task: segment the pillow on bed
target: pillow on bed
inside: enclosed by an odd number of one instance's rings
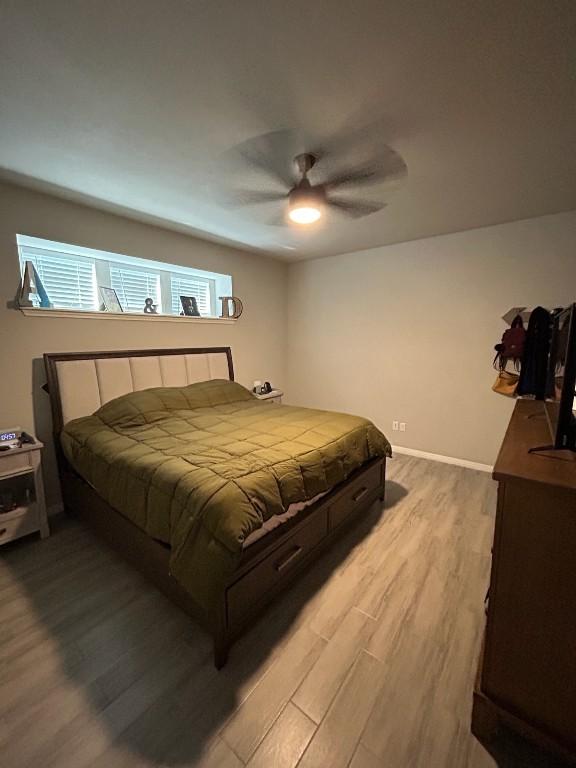
[[[189,410],[254,399],[254,397],[249,391],[238,383],[226,380],[215,379],[210,381],[196,383],[183,387],[164,387],[152,388],[126,394],[110,401],[97,410],[94,415],[98,417],[109,426],[136,426],[152,423],[167,417],[170,412],[177,410]]]

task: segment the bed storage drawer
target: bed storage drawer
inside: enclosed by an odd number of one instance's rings
[[[330,520],[330,528],[333,529],[340,525],[364,503],[370,499],[376,499],[381,489],[381,465],[377,464],[365,472],[354,481],[338,499],[331,505],[329,514]]]
[[[302,562],[316,545],[327,535],[328,529],[327,511],[311,516],[309,520],[295,531],[289,539],[265,557],[227,589],[227,611],[228,621],[231,626],[239,625],[244,616],[250,613],[260,599],[266,594],[271,592],[275,583],[281,583]]]

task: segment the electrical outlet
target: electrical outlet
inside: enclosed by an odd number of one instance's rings
[[[399,427],[400,431],[405,432],[406,430],[406,423],[404,422],[400,422]]]
[[[395,420],[392,423],[392,430],[394,431],[398,431],[399,427],[399,422]]]

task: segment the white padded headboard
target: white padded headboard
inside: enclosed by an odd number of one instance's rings
[[[92,414],[103,404],[126,393],[161,386],[185,386],[189,384],[214,379],[233,379],[232,359],[229,347],[220,348],[115,352],[107,353],[89,353],[45,355],[55,428],[58,432],[69,420]]]

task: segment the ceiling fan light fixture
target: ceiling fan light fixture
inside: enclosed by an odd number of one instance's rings
[[[296,223],[305,225],[314,223],[319,220],[322,215],[323,205],[324,200],[321,192],[317,189],[313,189],[305,183],[291,191],[288,212],[288,216],[290,220]]]
[[[297,206],[291,207],[288,214],[291,221],[300,224],[311,224],[319,220],[322,214],[320,208],[316,206],[311,206],[299,205]]]
[[[300,227],[312,229],[320,220],[334,213],[356,219],[383,211],[387,201],[379,199],[385,190],[376,189],[377,194],[369,199],[360,199],[354,195],[346,195],[347,190],[366,186],[371,187],[392,180],[398,180],[407,175],[407,166],[401,156],[389,146],[382,144],[372,162],[333,173],[326,161],[331,151],[320,151],[316,154],[302,153],[293,158],[293,171],[288,175],[286,158],[280,156],[280,148],[274,144],[244,156],[252,169],[264,170],[282,185],[283,191],[245,191],[237,196],[242,204],[277,202],[282,204],[282,214],[269,223],[280,225],[294,224]],[[258,139],[277,137],[275,132]],[[319,173],[316,167],[319,160],[323,162]],[[312,183],[307,176],[312,176]]]

